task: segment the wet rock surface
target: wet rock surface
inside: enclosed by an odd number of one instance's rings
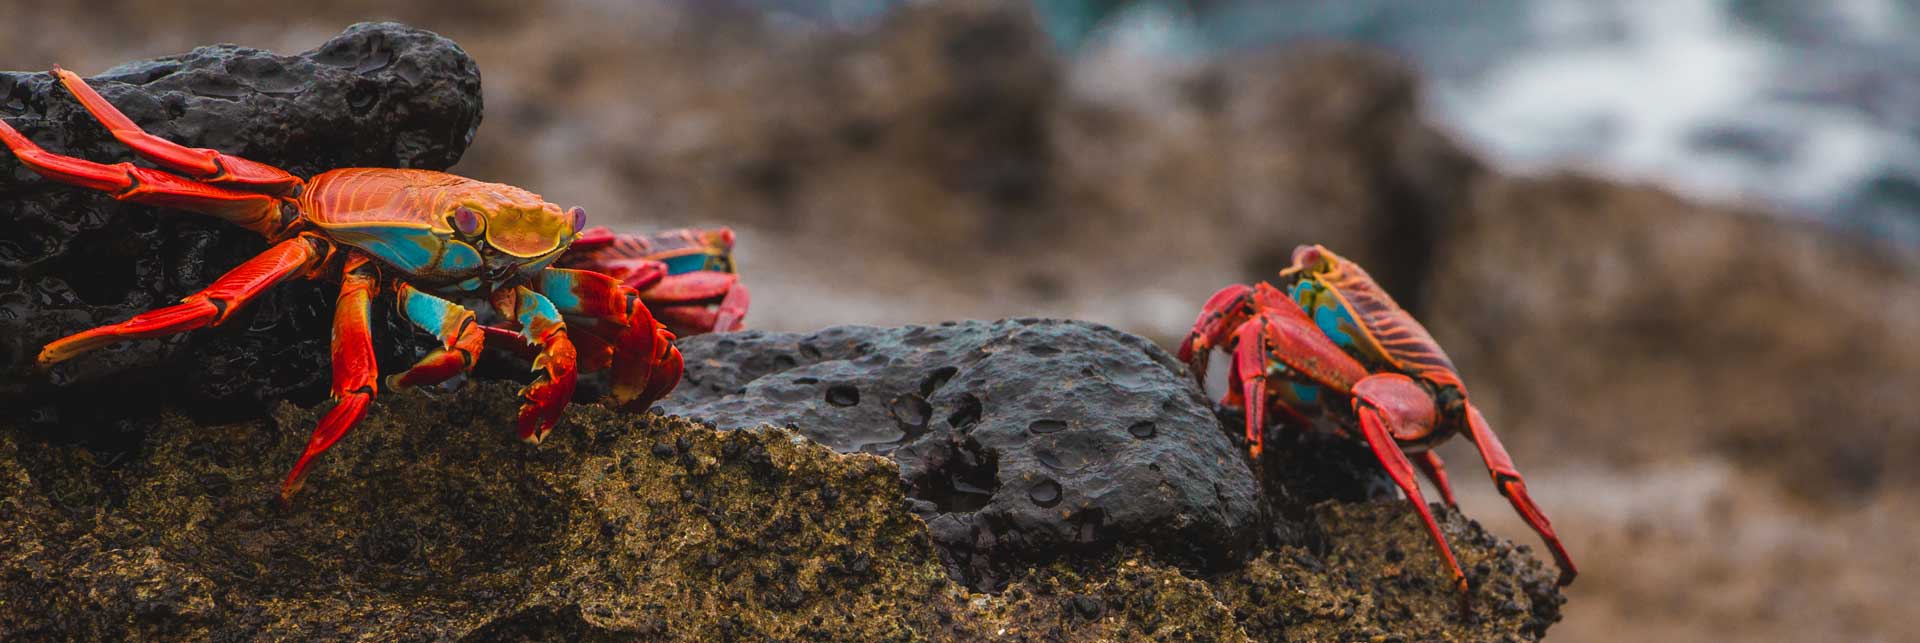
[[[52,427],[74,439],[98,441],[135,440],[126,423],[154,413],[162,400],[178,408],[233,417],[282,398],[316,401],[325,392],[330,314],[337,288],[321,283],[293,282],[279,286],[217,329],[119,344],[43,371],[33,364],[41,346],[59,337],[174,303],[265,248],[263,240],[248,231],[193,213],[116,202],[110,195],[45,180],[6,154],[0,159],[0,319],[0,409],[35,426]],[[457,162],[472,137],[482,112],[478,71],[472,59],[454,42],[426,31],[389,23],[355,25],[312,51],[292,57],[230,45],[203,47],[182,55],[125,64],[88,79],[95,89],[148,132],[184,145],[217,149],[308,176],[330,168],[358,166],[444,169]],[[134,159],[49,74],[0,72],[0,117],[49,151],[109,164]],[[390,361],[399,361],[396,338],[413,332],[380,307],[376,344]]]
[[[1475,613],[1463,621],[1418,522],[1400,503],[1336,502],[1312,508],[1313,537],[1265,551],[1242,569],[1198,574],[1126,546],[1087,561],[1054,560],[1020,572],[996,594],[980,594],[948,578],[925,524],[912,513],[895,464],[874,455],[834,453],[787,429],[717,430],[667,416],[622,414],[594,405],[572,406],[557,432],[537,449],[511,439],[512,385],[493,382],[444,393],[384,394],[363,424],[320,462],[292,507],[278,505],[273,491],[324,408],[281,404],[269,419],[226,425],[199,424],[172,413],[140,426],[147,441],[132,451],[111,452],[52,442],[0,423],[0,637],[9,640],[741,640],[1124,641],[1529,640],[1557,617],[1560,601],[1543,564],[1447,511],[1440,515],[1464,563],[1475,576]]]
[[[687,378],[658,409],[730,428],[793,426],[810,439],[844,453],[877,453],[895,459],[914,504],[959,575],[981,588],[998,587],[1014,567],[1070,551],[1092,554],[1123,544],[1146,546],[1172,561],[1215,569],[1240,560],[1255,537],[1257,483],[1241,455],[1170,355],[1145,340],[1098,324],[1052,320],[1006,320],[892,328],[844,326],[809,334],[750,332],[689,338],[679,343],[687,362]]]

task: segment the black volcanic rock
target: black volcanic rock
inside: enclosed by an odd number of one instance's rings
[[[1465,620],[1418,519],[1400,502],[1323,503],[1308,512],[1319,542],[1264,550],[1242,567],[1199,575],[1132,548],[1016,571],[1002,593],[981,593],[950,581],[924,523],[910,512],[893,462],[865,455],[838,455],[787,430],[718,431],[689,421],[574,404],[554,434],[536,449],[510,437],[518,399],[511,384],[489,381],[454,390],[382,394],[360,426],[317,463],[306,488],[290,507],[274,501],[274,491],[326,407],[283,404],[270,417],[207,425],[170,413],[142,420],[143,448],[109,455],[15,430],[0,416],[0,640],[603,641],[1309,641],[1400,640],[1536,640],[1562,607],[1550,568],[1450,511],[1438,516],[1474,581],[1474,614]]]
[[[1200,396],[1167,353],[1141,338],[1095,324],[1068,321],[1008,320],[897,328],[835,327],[809,335],[756,332],[701,336],[680,342],[688,367],[686,379],[660,409],[726,427],[792,426],[809,438],[841,452],[883,453],[897,461],[916,507],[957,570],[976,586],[995,587],[1011,564],[1051,559],[1063,551],[1100,552],[1121,544],[1141,544],[1174,561],[1216,567],[1238,560],[1256,536],[1256,480]]]
[[[125,419],[150,414],[160,400],[193,412],[257,409],[276,399],[318,400],[328,379],[326,352],[335,286],[302,282],[283,284],[217,329],[118,344],[43,371],[33,365],[40,346],[59,337],[175,302],[266,247],[262,239],[244,230],[194,213],[115,202],[109,195],[46,180],[0,154],[0,409],[87,442],[126,442]],[[482,105],[476,64],[457,44],[430,32],[390,23],[356,25],[314,50],[294,57],[229,45],[202,47],[186,54],[122,65],[90,79],[91,86],[148,132],[188,146],[212,148],[278,166],[301,176],[346,166],[446,168],[458,161],[478,125]],[[48,73],[0,73],[0,117],[50,151],[106,163],[133,159]],[[401,363],[394,338],[413,332],[393,319],[382,319],[377,343],[389,363]]]

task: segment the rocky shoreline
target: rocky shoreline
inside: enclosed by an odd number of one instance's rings
[[[449,390],[382,395],[367,420],[327,456],[293,506],[277,505],[270,490],[300,451],[320,412],[329,295],[322,285],[290,285],[267,296],[225,326],[172,339],[130,343],[46,372],[31,363],[44,341],[177,299],[261,247],[239,228],[49,183],[16,166],[0,180],[11,236],[0,240],[0,362],[0,639],[295,639],[1128,640],[1539,639],[1565,602],[1530,549],[1497,539],[1452,510],[1442,520],[1474,584],[1474,613],[1462,619],[1426,536],[1354,445],[1297,439],[1258,473],[1172,359],[1148,340],[1092,323],[1029,319],[893,328],[835,327],[809,335],[750,333],[684,341],[690,376],[660,410],[701,420],[573,406],[555,439],[528,449],[502,430],[518,401],[508,383],[477,381]],[[121,67],[95,78],[103,94],[158,134],[190,146],[218,147],[302,173],[329,166],[446,167],[458,159],[479,121],[478,68],[451,40],[397,24],[365,24],[300,57],[225,46]],[[49,148],[106,162],[129,157],[41,74],[4,74],[5,118]],[[412,329],[383,318],[376,333],[384,364],[404,364],[422,345]]]
[[[1186,568],[1144,546],[1126,545],[1083,558],[1066,553],[1012,571],[995,592],[979,592],[954,579],[892,462],[869,454],[836,454],[788,429],[719,430],[672,416],[620,414],[596,405],[575,405],[549,442],[533,449],[512,440],[507,427],[517,402],[509,383],[476,383],[454,391],[385,394],[359,429],[330,453],[291,508],[278,504],[273,491],[323,409],[281,404],[269,419],[205,426],[170,413],[143,427],[148,440],[136,451],[112,454],[38,440],[10,427],[0,433],[0,636],[10,639],[221,640],[294,637],[306,640],[636,640],[1037,641],[1155,640],[1254,641],[1537,639],[1560,614],[1553,572],[1521,547],[1496,539],[1454,511],[1441,512],[1445,528],[1475,581],[1475,613],[1463,621],[1417,519],[1397,500],[1324,501],[1305,508],[1298,544],[1268,547],[1241,564],[1210,572]]]

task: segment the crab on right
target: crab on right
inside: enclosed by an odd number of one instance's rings
[[[1478,409],[1473,406],[1456,368],[1425,328],[1396,304],[1361,267],[1318,245],[1296,247],[1290,267],[1280,272],[1279,284],[1230,285],[1210,297],[1177,354],[1203,385],[1210,355],[1216,347],[1231,356],[1228,389],[1221,404],[1244,411],[1246,436],[1254,462],[1259,463],[1269,410],[1308,427],[1326,427],[1339,435],[1364,441],[1422,518],[1462,595],[1462,609],[1467,609],[1467,580],[1421,494],[1412,469],[1417,463],[1451,507],[1456,503],[1440,458],[1430,449],[1458,432],[1475,444],[1495,485],[1547,545],[1561,570],[1559,584],[1568,585],[1578,572],[1547,518],[1530,498],[1522,476]]]
[[[603,226],[585,229],[566,253],[555,263],[558,267],[596,271],[610,276],[640,293],[640,299],[674,335],[681,338],[711,332],[733,332],[741,329],[750,304],[749,290],[739,279],[732,256],[735,234],[727,227],[705,229],[687,228],[642,235],[617,233]]]

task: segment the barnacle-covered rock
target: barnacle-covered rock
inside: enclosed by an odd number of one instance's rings
[[[888,328],[844,326],[809,334],[750,332],[689,338],[679,344],[687,359],[687,378],[660,409],[731,428],[793,425],[807,437],[838,451],[876,453],[896,459],[918,510],[959,573],[981,588],[1003,583],[1008,564],[1050,559],[1065,551],[1096,553],[1121,544],[1141,544],[1179,562],[1214,568],[1238,560],[1255,538],[1256,480],[1202,398],[1169,355],[1144,339],[1093,323],[1029,319]]]
[[[166,339],[127,342],[43,371],[34,366],[40,346],[59,337],[173,303],[266,247],[256,234],[194,213],[117,202],[109,195],[46,180],[0,153],[0,403],[10,414],[82,439],[132,440],[112,425],[152,413],[161,401],[192,411],[240,411],[284,398],[317,399],[327,382],[326,353],[334,288],[296,281],[277,288],[220,327]],[[103,96],[150,133],[188,146],[213,148],[309,176],[326,169],[349,166],[448,168],[460,158],[478,124],[481,108],[478,68],[457,44],[430,32],[390,23],[356,25],[314,50],[293,57],[229,45],[202,47],[186,54],[120,65],[88,80]],[[47,73],[0,73],[0,117],[49,150],[109,164],[134,158]],[[382,339],[409,336],[406,327],[389,318]],[[379,345],[398,363],[391,340]]]
[[[147,441],[134,451],[108,452],[52,442],[0,422],[0,640],[363,640],[1300,641],[1367,640],[1400,633],[1404,640],[1532,640],[1557,617],[1561,602],[1546,566],[1448,511],[1442,521],[1475,582],[1475,617],[1463,621],[1424,532],[1400,501],[1319,504],[1308,513],[1309,538],[1263,552],[1246,566],[1208,574],[1168,564],[1152,553],[1125,546],[1096,557],[1057,558],[1020,571],[998,593],[985,594],[950,580],[924,523],[912,513],[895,465],[883,457],[834,453],[787,429],[719,430],[678,419],[575,404],[551,438],[535,449],[510,438],[517,401],[510,384],[489,382],[444,394],[420,391],[382,395],[360,427],[322,460],[291,507],[278,504],[274,490],[324,408],[280,405],[270,418],[210,426],[171,413],[139,426]]]

